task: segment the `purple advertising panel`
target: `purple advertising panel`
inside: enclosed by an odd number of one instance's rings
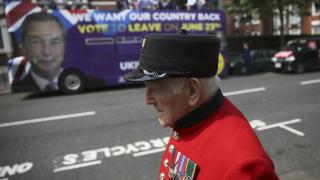
[[[127,83],[121,77],[126,73],[137,68],[139,61],[139,54],[142,40],[145,35],[149,33],[177,33],[181,28],[185,29],[190,33],[196,34],[214,32],[224,32],[226,28],[224,12],[218,10],[214,11],[143,11],[133,10],[113,11],[91,10],[46,10],[45,12],[40,8],[22,1],[5,1],[5,8],[10,7],[10,2],[21,3],[20,10],[17,5],[13,8],[8,8],[7,19],[9,30],[14,35],[14,39],[21,49],[19,56],[9,60],[9,79],[11,83],[12,92],[61,90],[67,93],[75,93],[80,92],[86,88],[96,86],[115,86]]]

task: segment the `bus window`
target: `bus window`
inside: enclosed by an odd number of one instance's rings
[[[117,37],[116,39],[117,49],[117,53],[121,55],[124,55],[137,54],[137,52],[140,52],[141,45],[142,41],[142,37],[140,36],[125,36],[121,37]]]
[[[87,46],[94,45],[107,45],[114,44],[114,42],[113,38],[107,37],[95,37],[93,38],[87,38],[85,39],[85,43]]]

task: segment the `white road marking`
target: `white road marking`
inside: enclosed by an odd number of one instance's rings
[[[118,156],[132,154],[133,157],[136,157],[148,155],[165,151],[167,144],[169,140],[169,137],[165,137],[163,138],[159,138],[153,139],[146,141],[139,141],[132,143],[130,143],[124,146],[119,146],[108,147],[90,150],[87,150],[77,154],[68,154],[61,157],[58,157],[59,161],[52,161],[56,164],[53,170],[56,173],[63,171],[66,171],[84,167],[92,166],[101,164],[104,158],[108,158],[114,156]],[[260,131],[269,129],[274,128],[281,128],[300,136],[304,136],[304,133],[292,128],[287,126],[287,125],[295,123],[301,122],[301,119],[297,118],[297,119],[290,120],[268,125],[264,122],[260,120],[254,120],[250,121],[250,124],[253,129]],[[84,159],[84,155],[90,157],[95,157],[95,159],[91,159],[94,161],[86,162]],[[65,161],[65,164],[60,162]],[[68,162],[68,165],[64,165]],[[105,157],[100,156],[104,155]],[[70,155],[72,155],[73,159]],[[63,166],[59,166],[63,164]]]
[[[304,133],[290,127],[289,127],[285,125],[296,123],[301,122],[301,119],[292,119],[294,120],[285,121],[278,123],[273,124],[260,127],[257,128],[258,131],[269,129],[277,127],[279,127],[289,131],[295,134],[300,136],[304,136]]]
[[[295,134],[300,136],[304,136],[304,133],[290,127],[283,125],[278,126],[289,131]]]
[[[312,80],[304,81],[300,82],[300,85],[307,85],[311,84],[320,83],[320,79],[316,79]]]
[[[53,162],[54,172],[64,171],[71,170],[78,167],[79,164],[81,168],[88,165],[92,166],[94,165],[98,165],[102,162],[104,162],[109,158],[114,157],[127,156],[129,155],[135,157],[143,156],[161,152],[164,151],[170,137],[163,137],[161,138],[155,138],[148,140],[141,140],[123,145],[110,146],[102,147],[95,149],[87,149],[80,152],[66,154],[58,157],[55,157],[52,162]],[[89,158],[91,162],[96,161],[96,163],[84,164],[89,162]]]
[[[241,94],[250,93],[254,92],[265,91],[266,89],[265,87],[261,87],[259,88],[247,89],[243,90],[228,92],[222,94],[225,96],[229,96]]]
[[[79,164],[72,165],[58,168],[54,169],[54,172],[66,171],[67,170],[75,169],[84,167],[91,166],[103,163],[100,161],[102,160],[95,160],[97,161],[93,161]]]
[[[47,117],[43,118],[32,119],[28,120],[17,121],[13,122],[0,124],[0,128],[4,127],[15,126],[19,125],[35,123],[51,121],[59,120],[63,119],[79,117],[86,116],[94,115],[97,113],[94,111],[91,111],[87,112],[79,113],[63,115]]]
[[[136,153],[133,154],[134,157],[142,156],[151,154],[161,152],[165,150],[165,146],[164,148],[154,149],[147,151],[140,152]]]
[[[258,127],[261,127],[266,126],[266,123],[260,120],[253,120],[249,122],[252,128],[255,129]]]

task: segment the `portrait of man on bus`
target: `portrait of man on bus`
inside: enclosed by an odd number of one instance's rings
[[[49,91],[58,90],[58,82],[59,76],[62,72],[61,66],[63,62],[64,58],[65,46],[65,34],[63,25],[58,18],[48,13],[42,12],[37,12],[27,16],[22,24],[21,29],[21,33],[22,41],[20,45],[21,51],[28,62],[30,63],[31,67],[30,71],[21,79],[13,82],[11,87],[13,92],[30,91]]]

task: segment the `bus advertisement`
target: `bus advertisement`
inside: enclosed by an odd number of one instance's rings
[[[89,87],[100,86],[115,86],[126,84],[122,77],[126,73],[137,68],[139,61],[139,56],[142,39],[147,33],[177,33],[181,29],[185,29],[190,33],[197,34],[213,32],[218,34],[225,32],[226,25],[224,12],[219,10],[209,11],[162,11],[158,10],[150,11],[143,11],[127,9],[120,11],[113,11],[86,9],[72,10],[60,9],[50,10],[45,10],[32,4],[27,1],[18,1],[6,0],[5,4],[6,16],[8,24],[8,30],[12,33],[15,44],[18,44],[18,56],[10,59],[8,64],[9,80],[12,92],[31,91],[38,91],[59,90],[65,93],[78,93]],[[219,65],[219,74],[222,75],[227,71],[222,53],[221,53]]]

